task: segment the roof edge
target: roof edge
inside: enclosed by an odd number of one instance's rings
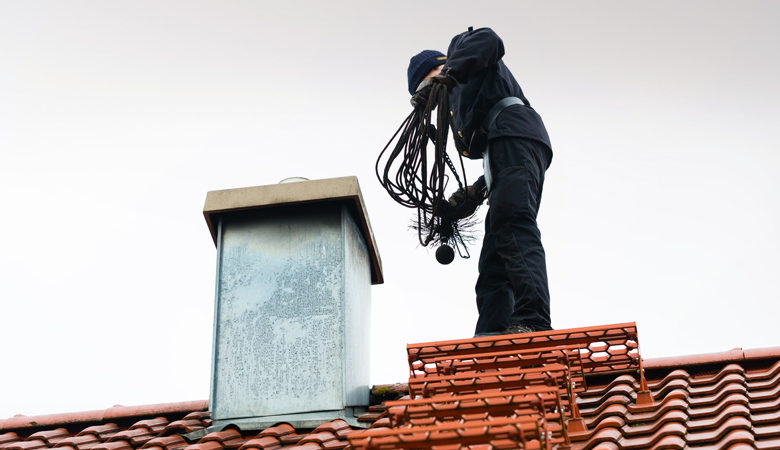
[[[97,410],[69,413],[54,414],[35,416],[17,416],[0,421],[0,431],[6,431],[53,426],[62,426],[74,424],[98,422],[121,419],[139,417],[173,414],[186,414],[196,411],[207,411],[209,403],[207,399],[198,401],[189,401],[133,406],[116,406],[102,410]]]
[[[737,348],[722,352],[666,357],[647,359],[642,362],[645,369],[671,369],[692,366],[711,364],[724,364],[751,360],[768,359],[776,359],[780,360],[780,346],[751,349],[747,349]]]

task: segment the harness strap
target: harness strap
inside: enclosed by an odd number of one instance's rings
[[[526,104],[519,97],[505,97],[494,105],[489,111],[481,125],[480,132],[487,136],[488,131],[494,124],[498,116],[505,109],[510,106],[517,104]],[[486,144],[483,154],[483,164],[484,174],[487,191],[490,192],[492,183],[492,170],[490,162],[489,149],[489,145]]]
[[[516,97],[506,97],[499,101],[490,109],[481,125],[481,131],[486,134],[493,125],[499,114],[505,109],[510,106],[517,104],[526,104],[520,98]]]

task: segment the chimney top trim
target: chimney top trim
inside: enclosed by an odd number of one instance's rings
[[[360,189],[356,176],[345,177],[240,188],[211,191],[207,193],[203,213],[215,245],[217,241],[217,217],[222,214],[239,211],[339,200],[354,202],[358,215],[358,220],[369,251],[372,269],[372,284],[380,284],[384,282],[381,260]]]

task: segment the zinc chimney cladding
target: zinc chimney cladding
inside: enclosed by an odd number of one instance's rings
[[[370,285],[382,282],[381,265],[356,177],[294,182],[284,184],[208,192],[204,214],[217,247],[217,266],[210,408],[216,427],[232,424],[247,427],[257,427],[282,421],[301,427],[340,417],[351,423],[368,405],[368,346],[370,334]]]

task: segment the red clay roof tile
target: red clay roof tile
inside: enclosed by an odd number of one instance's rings
[[[628,450],[634,450],[656,448],[656,444],[661,440],[671,435],[674,435],[684,437],[687,431],[684,424],[676,422],[668,422],[662,424],[660,428],[652,434],[631,438],[624,438],[619,441],[621,448]]]
[[[674,449],[682,449],[686,448],[686,441],[681,437],[677,435],[667,435],[662,438],[654,444],[654,448],[659,450]]]
[[[210,412],[207,410],[196,410],[198,411],[193,411],[185,415],[182,419],[187,420],[192,419],[203,420],[210,419]]]
[[[271,436],[267,436],[263,437],[247,440],[240,448],[240,450],[253,449],[276,449],[281,448],[281,444],[279,440],[275,437]]]
[[[300,445],[295,445],[288,448],[291,450],[310,450],[315,449],[319,450],[323,447],[316,443],[309,442],[309,443],[302,444]]]
[[[298,443],[304,436],[305,435],[294,434],[296,433],[290,433],[292,434],[283,435],[278,437],[280,441],[283,445],[294,445]]]
[[[91,434],[85,434],[87,435],[69,437],[62,440],[55,447],[71,446],[79,450],[83,450],[88,449],[100,443],[99,439],[95,436]]]
[[[93,450],[133,450],[135,447],[127,441],[121,441],[109,442],[96,445],[96,446],[92,447]]]
[[[174,421],[165,426],[161,432],[162,435],[180,434],[189,433],[193,431],[205,428],[206,426],[201,420],[197,419],[188,419],[186,420],[180,420]]]
[[[743,429],[750,430],[751,426],[750,421],[744,417],[736,416],[738,417],[726,417],[723,421],[717,428],[695,432],[688,432],[686,438],[689,444],[702,445],[716,443],[720,441],[723,437],[731,431],[737,429]]]
[[[198,441],[198,443],[204,443],[212,441],[219,442],[224,449],[236,449],[242,446],[245,440],[237,429],[229,429],[222,431],[209,433]]]
[[[183,447],[187,445],[187,443],[182,436],[178,435],[169,436],[157,437],[152,439],[144,444],[141,448],[148,448],[157,447],[166,449],[171,449],[176,448]]]
[[[386,428],[392,427],[392,425],[389,418],[388,417],[384,417],[380,419],[378,419],[372,423],[369,427],[369,428],[388,427]]]
[[[317,427],[313,432],[316,433],[323,431],[328,431],[333,433],[337,433],[343,430],[349,430],[350,428],[349,424],[346,421],[339,419],[333,421],[324,423]]]
[[[216,441],[208,441],[210,442],[199,443],[190,445],[184,448],[187,450],[222,450],[223,448],[220,442]]]
[[[780,438],[774,438],[776,439],[757,440],[755,443],[755,448],[763,450],[766,449],[780,449]]]
[[[53,447],[57,443],[65,438],[70,436],[70,433],[64,428],[55,428],[57,429],[49,430],[39,431],[32,434],[26,440],[33,440],[38,439],[42,440],[46,443],[47,447]]]
[[[35,440],[23,441],[19,441],[3,445],[2,448],[5,450],[32,450],[40,448],[47,448],[46,443],[41,439],[33,439]]]
[[[14,432],[9,432],[1,434],[0,435],[0,447],[5,444],[15,442],[20,440],[19,436]]]
[[[678,422],[683,424],[687,421],[688,417],[683,411],[675,410],[669,410],[655,421],[644,423],[640,422],[635,424],[630,422],[621,427],[621,431],[624,436],[628,438],[639,437],[639,436],[652,434],[656,432],[665,424],[673,422]]]
[[[337,439],[335,435],[330,432],[324,431],[322,432],[314,433],[305,435],[299,442],[299,444],[304,444],[309,442],[313,442],[321,444],[329,441]]]
[[[141,420],[134,423],[130,428],[131,429],[145,428],[154,433],[158,433],[165,428],[168,424],[168,420],[164,417],[156,417],[158,418],[151,419]]]
[[[120,429],[117,424],[113,423],[106,423],[108,424],[97,425],[91,426],[84,429],[76,434],[79,436],[87,434],[91,434],[97,436],[101,440],[105,440],[109,438],[120,431]]]
[[[363,414],[359,416],[357,420],[360,422],[368,423],[372,423],[382,417],[383,413],[375,412],[369,412]]]
[[[587,439],[588,443],[583,448],[592,448],[593,445],[608,442],[616,442],[623,437],[619,429],[608,427],[606,427],[599,430]]]
[[[332,440],[321,444],[322,448],[325,449],[341,449],[348,448],[350,443],[337,440]]]
[[[156,436],[147,428],[143,427],[143,428],[130,429],[119,432],[115,434],[108,440],[109,442],[122,441],[127,441],[135,447],[139,447]]]
[[[722,410],[717,416],[704,418],[697,420],[689,420],[687,424],[689,432],[698,432],[712,429],[717,427],[729,418],[737,416],[742,416],[746,418],[750,418],[750,410],[744,404],[731,404]]]
[[[289,424],[284,423],[273,427],[267,428],[261,432],[258,436],[260,437],[269,436],[273,436],[278,438],[295,433],[295,429]]]

